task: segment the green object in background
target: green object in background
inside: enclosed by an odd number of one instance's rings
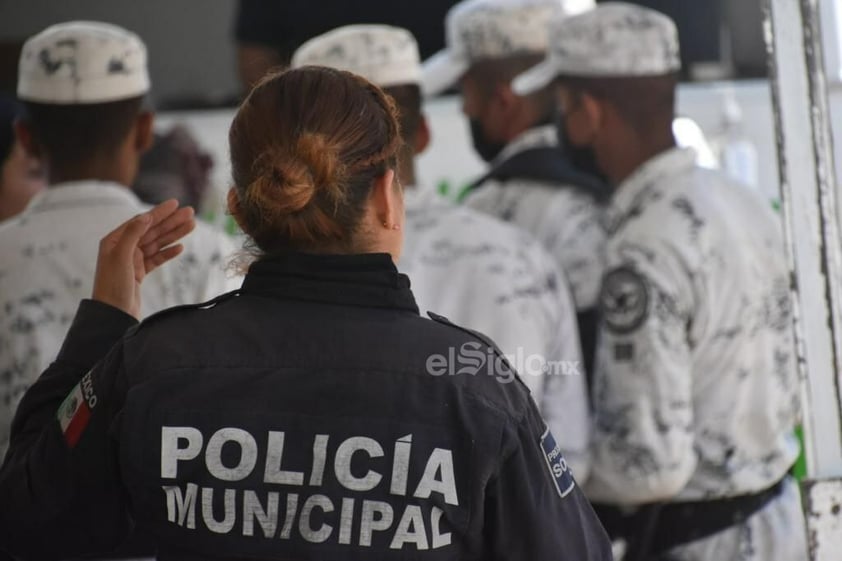
[[[454,186],[450,181],[443,179],[437,185],[437,190],[440,195],[450,201],[457,203],[462,203],[463,200],[470,191],[472,185],[470,182],[459,187]]]
[[[473,185],[471,184],[467,184],[462,187],[460,191],[457,195],[455,200],[461,204],[472,189]]]
[[[450,183],[446,180],[441,180],[437,186],[438,193],[442,196],[446,198],[450,198]]]
[[[210,224],[219,224],[219,226],[224,232],[230,236],[235,237],[242,233],[233,216],[227,214],[221,217],[216,213],[212,211],[207,211],[200,216],[202,220]]]
[[[228,235],[232,236],[236,236],[242,233],[236,221],[233,216],[227,215],[224,224],[224,230]]]
[[[800,453],[792,470],[792,474],[799,482],[807,478],[807,463],[805,451],[805,443],[803,427],[800,425],[796,427],[795,432],[800,445]]]

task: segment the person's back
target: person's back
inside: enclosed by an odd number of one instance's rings
[[[487,376],[433,376],[429,366],[447,363],[450,350],[473,342],[487,355],[500,355],[483,337],[443,320],[421,319],[406,277],[395,267],[402,248],[403,200],[394,172],[401,143],[396,108],[380,89],[360,77],[331,69],[309,67],[267,77],[247,98],[233,122],[230,137],[234,183],[228,199],[232,213],[258,251],[241,289],[212,303],[166,311],[129,332],[94,369],[88,366],[96,357],[90,342],[103,346],[133,323],[129,315],[100,301],[83,301],[58,360],[25,397],[17,417],[9,453],[0,473],[0,547],[25,556],[70,557],[111,547],[134,522],[154,535],[161,559],[455,558],[607,560],[611,556],[604,532],[571,475],[553,437],[521,382],[502,384]]]
[[[540,245],[526,233],[468,208],[453,206],[432,192],[418,193],[410,191],[407,195],[407,237],[400,267],[412,280],[413,291],[421,309],[442,314],[455,323],[477,329],[490,337],[506,355],[530,391],[548,425],[556,432],[564,431],[566,436],[562,446],[566,458],[577,478],[586,480],[588,472],[588,435],[590,431],[585,373],[575,320],[575,307],[564,276],[559,273],[553,261]],[[493,375],[492,358],[468,351],[456,355],[465,371]],[[496,375],[499,380],[507,382],[504,375]],[[412,200],[426,196],[430,201]]]
[[[745,559],[793,561],[807,558],[803,516],[796,483],[789,474],[799,452],[795,429],[799,413],[799,390],[793,334],[788,270],[779,220],[763,200],[718,172],[698,168],[694,150],[677,148],[673,130],[680,48],[675,24],[661,13],[623,2],[608,2],[588,13],[553,23],[554,46],[546,61],[514,80],[515,88],[524,93],[554,82],[568,136],[594,152],[604,174],[615,186],[606,213],[606,271],[601,284],[599,338],[593,391],[594,425],[591,450],[592,470],[585,489],[611,536],[627,542],[631,558],[669,557],[689,561]]]
[[[29,151],[44,159],[51,185],[32,200],[23,213],[0,226],[0,334],[0,455],[6,447],[9,423],[20,396],[53,359],[68,328],[79,299],[90,294],[95,271],[96,241],[125,220],[148,209],[128,188],[137,169],[137,161],[151,137],[152,115],[142,110],[142,98],[148,87],[144,46],[135,35],[107,24],[78,22],[54,26],[29,40],[21,57],[19,97],[27,104],[27,118],[18,125],[18,135]],[[227,276],[225,267],[235,248],[232,242],[209,226],[201,225],[185,241],[185,259],[157,270],[144,286],[144,316],[178,304],[198,303],[238,286],[238,281]],[[119,53],[121,67],[111,70],[115,53]]]
[[[553,257],[568,280],[578,314],[579,331],[586,365],[591,366],[595,344],[596,309],[603,266],[604,232],[599,224],[600,204],[607,190],[584,153],[561,146],[557,134],[557,117],[552,87],[523,96],[517,95],[510,86],[513,77],[539,63],[548,50],[549,37],[548,26],[553,17],[568,13],[568,3],[561,0],[464,0],[450,10],[445,21],[447,48],[424,63],[423,87],[428,95],[440,93],[458,83],[462,100],[462,112],[469,121],[474,149],[481,158],[489,163],[489,171],[474,182],[462,196],[467,206],[513,224],[533,235]]]
[[[571,184],[560,183],[549,177],[544,179],[512,176],[503,178],[489,178],[467,194],[464,203],[471,208],[514,224],[533,235],[564,269],[574,294],[576,308],[583,312],[595,309],[599,294],[599,279],[604,269],[604,253],[605,233],[600,222],[601,206],[597,194]],[[556,150],[560,159],[562,153],[555,140],[556,128],[547,126],[530,130],[511,144],[511,156],[524,152],[520,146],[531,138],[543,139],[542,147]],[[505,151],[500,162],[505,162]]]
[[[600,357],[603,364],[611,364],[611,390],[599,404],[604,410],[620,412],[635,404],[624,396],[622,383],[646,366],[667,376],[665,365],[676,360],[676,371],[687,372],[690,379],[676,384],[676,396],[685,394],[679,387],[691,381],[692,425],[686,424],[689,404],[662,412],[665,426],[684,426],[692,439],[695,458],[652,456],[661,469],[674,469],[688,478],[675,500],[700,500],[762,491],[784,478],[798,455],[798,444],[792,430],[798,418],[797,382],[787,266],[782,253],[784,245],[779,221],[762,197],[717,172],[696,167],[694,151],[676,149],[655,158],[625,182],[614,198],[609,216],[611,237],[607,245],[607,262],[615,273],[607,278],[606,289],[616,305],[606,307],[606,321],[615,328],[604,333],[603,351],[629,346],[639,359],[620,363],[613,357]],[[646,298],[662,303],[648,319],[631,302],[640,295],[636,274],[658,278],[658,285],[647,291]],[[644,488],[650,467],[623,463],[622,478],[624,489]],[[592,482],[598,496],[616,496],[615,482],[600,490],[601,480]],[[606,467],[612,454],[607,440],[599,451]],[[617,418],[605,435],[627,430]],[[641,319],[653,327],[637,332],[632,324]],[[676,431],[674,451],[683,449],[683,435]],[[646,252],[646,248],[658,248],[648,258],[634,255]]]
[[[517,441],[544,433],[544,423],[529,405],[529,393],[517,382],[505,385],[487,376],[430,376],[428,360],[469,343],[486,353],[487,345],[463,330],[420,318],[412,308],[411,297],[396,305],[389,301],[409,294],[408,287],[383,289],[377,297],[368,297],[369,284],[352,272],[344,277],[360,289],[335,286],[342,274],[324,277],[321,260],[302,256],[253,268],[240,296],[206,310],[178,313],[151,323],[125,342],[120,351],[126,377],[116,381],[133,389],[123,407],[117,439],[140,444],[122,448],[121,471],[138,516],[159,539],[159,557],[181,559],[237,551],[236,556],[277,558],[281,546],[284,558],[310,558],[329,548],[343,558],[400,556],[428,550],[433,557],[482,555],[495,539],[491,528],[481,529],[480,519],[503,515],[503,509],[527,509],[542,498],[523,489],[516,503],[499,472],[514,463],[523,454],[541,461],[539,447],[522,448]],[[295,274],[309,275],[307,302],[296,301]],[[163,451],[175,451],[174,457],[162,457],[160,472],[138,469]],[[546,546],[522,543],[518,553],[530,558]],[[485,504],[488,485],[500,492],[498,505]],[[570,534],[571,548],[582,547],[585,537]],[[381,268],[373,261],[365,264],[370,278]],[[561,516],[555,521],[561,528],[573,521]],[[499,527],[501,541],[513,531]],[[329,266],[340,270],[341,257]],[[222,334],[219,325],[233,326]],[[323,281],[323,290],[311,291]]]

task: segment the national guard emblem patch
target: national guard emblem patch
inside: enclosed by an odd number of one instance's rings
[[[619,267],[608,273],[604,278],[600,300],[601,312],[606,325],[611,331],[620,334],[628,334],[639,328],[645,321],[649,312],[649,291],[647,282],[639,273],[628,267]]]

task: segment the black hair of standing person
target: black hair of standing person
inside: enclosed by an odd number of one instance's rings
[[[50,104],[31,102],[26,102],[27,122],[32,132],[34,143],[42,153],[52,169],[75,169],[83,166],[93,158],[101,158],[115,152],[125,140],[142,111],[143,96],[110,102],[89,104]]]

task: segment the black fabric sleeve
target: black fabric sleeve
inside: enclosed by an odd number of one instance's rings
[[[535,409],[532,405],[530,410],[517,427],[513,427],[507,437],[509,450],[505,455],[498,474],[490,481],[486,491],[486,512],[485,537],[490,558],[496,560],[528,559],[534,561],[609,561],[613,559],[609,539],[588,501],[569,473],[562,470],[566,466],[561,457],[551,435]]]
[[[92,301],[83,301],[56,360],[24,396],[13,423],[9,449],[0,472],[0,548],[24,559],[51,559],[66,558],[85,553],[109,552],[124,539],[131,527],[125,506],[117,468],[116,444],[110,438],[113,410],[107,406],[116,385],[107,381],[121,377],[122,348],[119,344],[109,351],[136,322],[133,318],[109,306]],[[89,415],[77,418],[78,438],[70,446],[60,416],[76,410],[72,396],[83,387]],[[109,353],[97,367],[93,366]]]

